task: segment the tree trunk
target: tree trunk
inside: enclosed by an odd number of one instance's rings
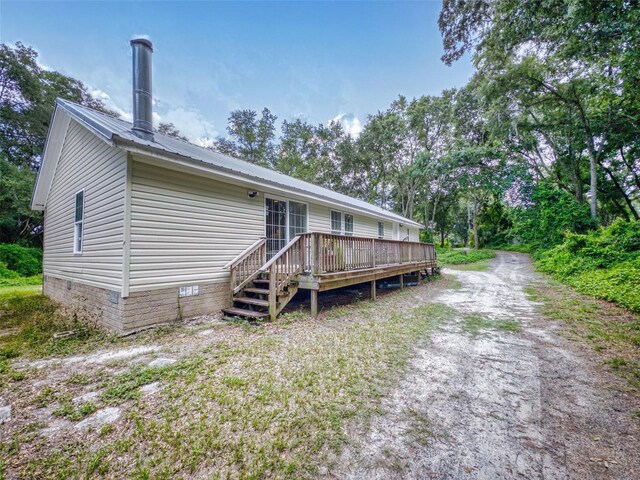
[[[597,221],[597,169],[596,171],[597,160],[594,152],[590,149],[590,190],[590,204],[591,218],[595,221]]]
[[[474,195],[473,212],[473,223],[474,245],[474,249],[477,250],[479,249],[478,226],[477,222],[478,220],[478,203],[477,196]]]

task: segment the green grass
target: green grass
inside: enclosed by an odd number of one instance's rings
[[[491,250],[472,250],[456,249],[454,250],[438,251],[437,256],[439,264],[444,265],[464,265],[492,259],[496,256],[495,252]]]
[[[28,286],[0,288],[0,310],[3,314],[0,318],[0,330],[3,334],[0,338],[0,382],[6,380],[7,360],[20,357],[39,358],[50,356],[63,356],[90,350],[98,346],[118,341],[117,337],[92,324],[62,315],[58,310],[57,305],[42,295],[40,287]],[[75,331],[74,335],[57,339],[52,335],[66,331]]]
[[[230,326],[234,333],[228,339],[203,348],[172,365],[155,369],[137,365],[119,376],[103,378],[101,404],[127,404],[126,419],[113,431],[98,431],[88,434],[82,443],[72,441],[53,450],[36,446],[28,462],[21,467],[20,475],[30,478],[69,478],[105,475],[116,478],[170,478],[195,476],[228,478],[312,478],[319,475],[315,466],[337,456],[346,440],[344,427],[352,419],[366,420],[377,411],[380,399],[397,381],[399,372],[407,365],[417,342],[421,342],[442,322],[452,318],[455,311],[443,305],[433,304],[397,311],[402,301],[399,296],[388,295],[377,302],[363,301],[329,312],[320,324],[297,312],[295,323],[290,319],[265,326],[260,325],[249,328]],[[160,380],[164,386],[151,405],[138,394],[140,385]],[[431,436],[426,422],[414,422],[415,436],[425,441]]]
[[[470,314],[463,317],[462,329],[473,336],[478,336],[481,332],[489,330],[497,330],[510,332],[514,333],[520,331],[520,326],[517,321],[497,320],[498,321],[491,320],[484,316],[477,314]]]
[[[551,280],[548,285],[533,285],[527,288],[526,292],[531,299],[541,303],[541,312],[548,318],[561,321],[566,325],[569,337],[588,342],[602,357],[604,364],[626,379],[633,389],[640,389],[640,361],[637,353],[640,348],[640,317],[636,314],[578,293],[567,286]]]

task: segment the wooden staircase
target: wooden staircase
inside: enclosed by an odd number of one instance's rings
[[[300,237],[295,237],[288,245],[266,263],[258,261],[265,258],[266,239],[261,239],[227,265],[231,272],[231,298],[233,306],[222,310],[226,316],[251,319],[260,319],[269,318],[274,321],[277,316],[295,295],[298,290],[298,276],[302,271],[301,244]]]

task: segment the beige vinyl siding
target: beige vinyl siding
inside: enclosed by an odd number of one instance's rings
[[[121,289],[122,279],[125,186],[126,182],[126,153],[103,142],[73,119],[69,125],[46,204],[44,238],[44,274],[117,291]],[[75,194],[84,188],[84,229],[82,254],[74,254],[74,230]]]
[[[340,211],[343,215],[343,229],[344,227],[344,213],[351,213],[354,217],[354,236],[373,237],[377,238],[378,230],[378,219],[358,214],[337,208],[333,208],[315,204],[309,204],[309,222],[308,220],[309,231],[331,233],[330,211]],[[391,229],[391,223],[385,225],[385,238],[391,238],[391,231],[387,232],[387,228]]]
[[[229,273],[223,266],[264,234],[264,199],[262,195],[249,199],[245,188],[207,178],[165,169],[134,161],[132,166],[130,288],[131,292],[206,282],[227,281]]]

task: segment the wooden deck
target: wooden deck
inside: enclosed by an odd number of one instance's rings
[[[266,262],[266,239],[260,239],[226,266],[231,270],[230,294],[235,307],[224,311],[229,314],[256,318],[256,313],[267,313],[273,320],[300,288],[311,290],[312,315],[317,315],[317,293],[324,291],[360,283],[371,282],[372,296],[375,299],[376,280],[397,276],[402,286],[404,274],[423,272],[427,274],[437,271],[437,262],[434,244],[337,235],[314,232],[298,235],[274,257]]]

